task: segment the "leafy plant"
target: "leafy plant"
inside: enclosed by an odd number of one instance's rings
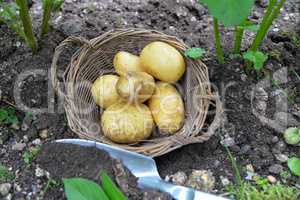
[[[16,115],[16,112],[14,108],[12,107],[6,107],[4,108],[0,108],[0,124],[2,123],[15,125],[19,124],[19,121]]]
[[[43,17],[41,29],[41,36],[42,38],[48,33],[49,29],[49,21],[51,17],[51,13],[54,12],[58,12],[61,7],[64,1],[62,0],[44,0],[42,1],[43,5]]]
[[[186,50],[184,54],[185,56],[195,60],[201,58],[205,52],[205,50],[201,48],[190,48]]]
[[[13,176],[6,167],[0,164],[0,182],[4,182],[9,181],[13,179]]]
[[[288,166],[290,170],[294,175],[299,176],[300,176],[300,159],[296,157],[293,157],[289,159],[288,162]]]
[[[29,165],[35,160],[40,150],[40,147],[32,147],[34,148],[30,148],[28,151],[28,149],[24,152],[23,156],[22,156],[25,163]]]
[[[268,56],[263,53],[259,51],[252,51],[250,50],[248,51],[243,54],[243,58],[246,60],[247,60],[253,63],[254,69],[258,71],[262,69],[266,60],[268,59]]]
[[[102,187],[96,183],[92,181],[86,180],[88,179],[79,178],[63,179],[66,195],[68,200],[89,200],[93,199],[110,200],[128,200],[125,196],[117,187],[107,174],[107,173],[103,171],[103,172],[100,173],[100,178],[102,183]]]
[[[46,185],[43,191],[45,194],[50,188],[55,187],[56,187],[62,184],[61,183],[60,181],[56,181],[56,180],[50,177],[48,180]]]
[[[258,50],[270,27],[278,15],[281,7],[282,7],[286,0],[269,0],[269,5],[261,23],[259,26],[248,20],[247,19],[254,5],[254,0],[242,0],[244,1],[236,0],[199,0],[199,2],[204,4],[207,6],[210,13],[214,19],[214,30],[216,46],[216,51],[218,59],[220,63],[224,63],[224,57],[223,50],[221,44],[221,36],[219,30],[219,22],[223,24],[226,27],[235,27],[235,41],[233,53],[239,55],[244,32],[246,29],[257,33],[249,51],[244,55],[244,58],[254,60],[254,68],[257,70],[263,68],[263,60],[266,60],[266,56],[263,55],[263,53],[258,51]]]

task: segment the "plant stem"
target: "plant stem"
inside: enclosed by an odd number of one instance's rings
[[[44,12],[43,13],[43,17],[41,31],[41,38],[45,38],[43,37],[48,33],[49,29],[49,21],[51,17],[52,5],[53,0],[43,0],[43,8]]]
[[[33,53],[36,53],[37,51],[37,44],[33,31],[32,27],[32,23],[31,19],[29,15],[28,4],[27,5],[27,0],[16,0],[17,5],[20,7],[20,16],[23,26],[26,38],[26,41],[31,49],[32,49]]]
[[[214,18],[213,21],[214,25],[214,29],[215,39],[216,49],[217,57],[220,63],[223,64],[224,64],[224,56],[221,44],[221,36],[219,30],[219,26],[217,18]]]
[[[241,45],[244,32],[244,29],[240,27],[236,27],[235,30],[235,39],[234,52],[232,53],[236,54],[240,54]]]
[[[253,51],[257,51],[263,40],[269,28],[268,25],[269,20],[271,15],[272,15],[273,9],[276,4],[277,0],[269,0],[269,4],[266,13],[264,15],[263,19],[260,25],[259,29],[253,42],[250,49]]]

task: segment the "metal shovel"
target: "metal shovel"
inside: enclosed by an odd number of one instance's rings
[[[177,200],[226,200],[225,198],[206,193],[190,188],[176,185],[166,182],[162,180],[158,172],[156,164],[154,160],[150,157],[146,156],[136,153],[128,151],[115,147],[105,144],[87,140],[77,139],[62,139],[55,142],[60,143],[74,144],[86,147],[94,147],[103,150],[109,154],[113,158],[121,160],[126,167],[138,178],[138,186],[143,189],[143,188],[147,188],[161,191],[167,193]]]

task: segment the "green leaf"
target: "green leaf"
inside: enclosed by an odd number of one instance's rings
[[[240,27],[244,29],[246,29],[252,32],[256,33],[258,31],[259,27],[258,25],[248,20],[245,21],[237,27]]]
[[[293,157],[289,159],[288,162],[288,166],[291,172],[297,176],[300,176],[300,159],[295,157]]]
[[[251,10],[254,5],[254,0],[199,0],[199,2],[205,4],[208,8],[211,15],[212,15],[220,21],[227,27],[232,26],[236,26],[242,24],[242,23],[250,14]]]
[[[118,188],[115,184],[110,178],[106,172],[102,171],[100,174],[100,178],[102,183],[102,186],[104,190],[108,197],[112,200],[127,200],[127,198],[125,196]]]
[[[65,189],[66,196],[68,200],[109,200],[108,198],[104,192],[99,185],[92,181],[87,180],[82,178],[73,178],[71,179],[63,179],[63,181]]]
[[[195,60],[201,58],[205,52],[205,50],[201,48],[190,48],[186,50],[184,54],[185,56]]]
[[[247,60],[251,61],[254,65],[255,70],[259,71],[260,70],[262,69],[265,62],[268,58],[268,56],[263,53],[259,51],[254,52],[252,51],[248,51],[244,53],[243,56],[244,59]]]

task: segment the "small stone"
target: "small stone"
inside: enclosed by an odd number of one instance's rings
[[[247,165],[246,166],[246,170],[249,172],[253,172],[253,174],[255,170],[254,169],[253,165],[249,164]]]
[[[26,146],[26,144],[24,143],[17,143],[12,146],[12,150],[19,151],[23,151]]]
[[[36,140],[32,141],[32,145],[33,144],[37,146],[41,145],[41,143],[42,143],[40,139],[34,139]]]
[[[279,164],[275,164],[271,166],[270,166],[268,170],[269,170],[270,173],[276,174],[280,174],[283,170],[283,166]]]
[[[0,193],[3,197],[4,196],[8,195],[10,190],[11,190],[12,185],[9,183],[4,183],[0,185]]]
[[[39,135],[42,139],[44,139],[48,138],[48,131],[49,130],[45,129],[41,131]]]
[[[223,186],[226,186],[230,184],[230,180],[226,177],[220,176],[220,179]]]
[[[47,171],[42,169],[38,167],[37,167],[35,171],[36,178],[37,177],[45,177],[43,176],[49,177],[50,175],[48,171],[47,173]]]
[[[234,145],[235,145],[235,143],[234,138],[230,137],[229,137],[225,138],[225,139],[221,141],[221,144],[225,146],[230,147]]]
[[[241,147],[240,155],[241,154],[246,154],[251,150],[251,146],[249,145],[245,145]]]
[[[275,154],[275,158],[279,161],[283,163],[287,162],[288,160],[288,156],[283,154]]]
[[[274,136],[271,140],[272,143],[277,143],[279,140],[280,139],[276,136]]]
[[[10,127],[13,129],[18,130],[20,129],[20,127],[17,123],[13,123]]]
[[[279,141],[279,142],[275,144],[274,148],[272,148],[272,152],[276,154],[279,154],[285,151],[286,147],[286,146],[285,142],[281,141]]]
[[[37,138],[38,134],[38,133],[37,129],[33,126],[31,127],[30,128],[27,132],[28,138],[29,140],[33,140],[33,139]]]
[[[241,150],[239,146],[237,145],[233,145],[229,148],[234,152],[239,153]]]
[[[173,183],[180,185],[184,185],[186,182],[188,177],[187,176],[184,172],[180,171],[176,173],[175,174],[170,176],[171,179]]]
[[[207,192],[209,192],[213,190],[215,186],[215,178],[210,170],[193,170],[190,176],[189,177],[186,185],[193,188]]]
[[[277,180],[276,179],[274,176],[268,175],[270,176],[267,176],[268,181],[273,184],[276,183]]]
[[[12,194],[11,193],[7,195],[4,199],[5,200],[12,200]]]

